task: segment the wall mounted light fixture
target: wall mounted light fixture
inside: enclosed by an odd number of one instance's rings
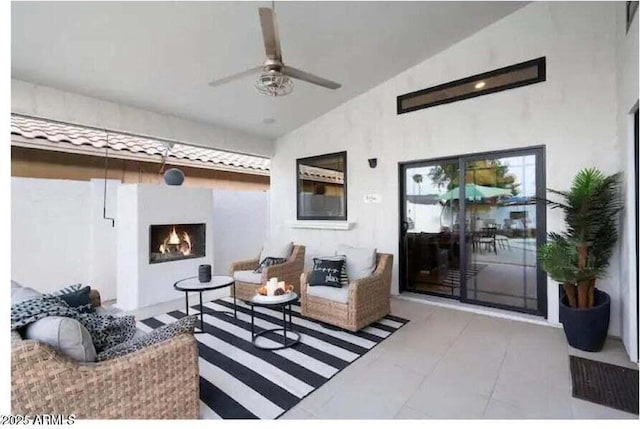
[[[370,168],[376,168],[377,164],[377,158],[372,158],[368,159],[368,160]]]

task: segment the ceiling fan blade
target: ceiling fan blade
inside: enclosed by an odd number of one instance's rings
[[[288,66],[284,66],[282,72],[292,78],[298,79],[317,85],[330,89],[337,89],[341,87],[341,84],[319,77],[307,72]]]
[[[211,81],[208,85],[213,87],[225,84],[234,80],[253,74],[262,69],[262,66],[258,66],[248,70],[238,73],[219,79]]]
[[[275,13],[271,8],[259,8],[259,13],[266,54],[268,58],[280,61],[282,57]]]

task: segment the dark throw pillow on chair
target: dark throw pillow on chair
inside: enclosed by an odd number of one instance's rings
[[[48,295],[59,297],[69,306],[82,313],[92,313],[96,311],[91,304],[90,294],[91,286],[86,286],[82,287],[81,284],[75,284],[61,289]]]
[[[324,259],[320,258],[314,258],[314,267],[308,282],[309,286],[326,286],[338,288],[342,288],[341,278],[341,274],[345,262],[344,259],[333,257]]]
[[[345,255],[338,255],[334,256],[324,256],[317,259],[332,261],[343,261],[342,268],[340,274],[340,282],[342,287],[346,287],[349,285],[349,281],[347,273],[347,263]]]
[[[254,271],[254,273],[262,273],[263,269],[270,266],[282,264],[286,262],[287,262],[287,258],[271,257],[265,257]]]

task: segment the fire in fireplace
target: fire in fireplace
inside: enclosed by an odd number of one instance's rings
[[[205,253],[206,223],[198,224],[153,225],[150,226],[150,239],[149,262],[153,264],[184,259],[204,257]]]

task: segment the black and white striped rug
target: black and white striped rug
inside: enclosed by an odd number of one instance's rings
[[[250,307],[238,299],[237,317],[215,311],[233,311],[233,298],[228,297],[204,304],[206,334],[197,334],[199,349],[201,417],[207,419],[276,419],[338,373],[403,326],[408,320],[390,315],[356,333],[335,329],[302,317],[298,305],[292,305],[293,326],[301,335],[300,343],[288,349],[269,351],[258,349],[251,344]],[[282,311],[262,307],[255,307],[255,322],[257,330],[282,327]],[[137,322],[140,330],[149,331],[185,316],[184,311],[174,311]],[[270,347],[282,341],[282,336],[277,333],[269,333],[259,343]]]

